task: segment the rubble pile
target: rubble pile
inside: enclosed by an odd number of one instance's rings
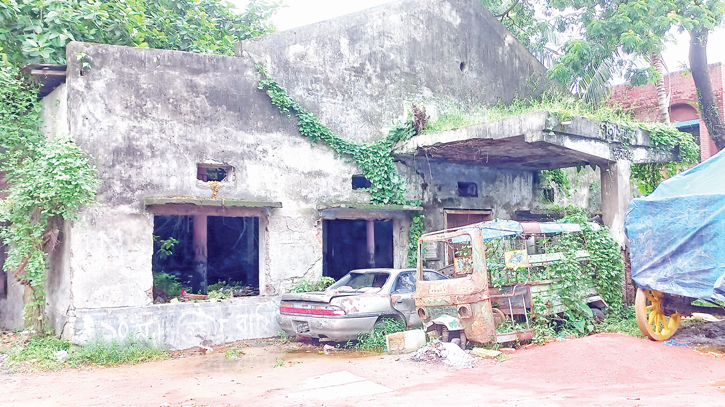
[[[473,367],[473,357],[468,354],[457,345],[449,342],[432,341],[426,346],[421,348],[412,355],[411,360],[421,362],[442,362],[447,365],[458,368],[469,368]]]

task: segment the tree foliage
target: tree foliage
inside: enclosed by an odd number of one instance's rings
[[[690,66],[698,91],[698,101],[701,114],[711,135],[719,146],[725,146],[725,129],[718,109],[713,107],[714,95],[709,80],[709,73],[704,54],[704,45],[711,30],[722,24],[725,11],[725,0],[636,0],[632,1],[620,0],[550,0],[550,6],[562,12],[563,27],[576,27],[581,34],[580,38],[572,39],[565,44],[563,55],[550,71],[550,75],[561,82],[570,84],[574,90],[581,91],[603,66],[612,72],[621,74],[635,86],[654,81],[662,75],[652,66],[642,65],[643,61],[650,62],[654,56],[659,55],[667,42],[673,40],[672,35],[675,31],[687,31],[691,34]]]
[[[11,62],[16,64],[33,63],[65,63],[65,46],[70,40],[119,45],[167,49],[228,55],[234,55],[234,44],[241,40],[261,35],[275,29],[268,20],[280,4],[263,0],[251,0],[246,10],[238,15],[228,2],[215,0],[0,0],[0,43]]]

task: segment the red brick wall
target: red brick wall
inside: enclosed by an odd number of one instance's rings
[[[624,84],[612,88],[612,102],[634,112],[635,116],[641,121],[657,121],[657,95],[654,85],[650,84],[638,87],[634,87]],[[682,105],[688,105],[695,108],[694,112],[697,114],[697,99],[694,81],[691,75],[684,75],[681,70],[665,77],[665,85],[670,95],[670,113],[672,122],[691,120],[699,117],[692,115],[693,110]],[[725,82],[725,72],[720,62],[709,66],[713,87],[721,115],[725,112],[725,92],[723,86]],[[703,161],[718,152],[717,148],[710,137],[704,122],[700,119],[700,135],[701,157]]]

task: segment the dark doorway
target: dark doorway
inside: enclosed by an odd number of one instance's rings
[[[368,220],[325,220],[323,224],[324,248],[323,275],[339,279],[351,270],[369,268],[368,241],[367,236]],[[393,268],[393,221],[375,220],[374,225],[374,257],[375,267],[382,268]]]
[[[154,219],[154,252],[152,265],[154,277],[154,299],[163,302],[178,295],[180,288],[190,293],[223,287],[235,296],[257,295],[259,291],[259,219],[255,217],[228,217],[210,216],[206,217],[207,254],[205,278],[198,275],[198,262],[195,257],[194,236],[194,216],[156,215]]]

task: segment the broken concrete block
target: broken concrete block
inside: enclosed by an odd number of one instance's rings
[[[516,352],[516,349],[512,348],[499,348],[499,352],[500,351],[508,355],[512,354]]]
[[[422,330],[412,330],[386,335],[386,343],[389,354],[394,355],[414,352],[426,344],[426,333]]]
[[[475,348],[469,353],[472,355],[477,356],[483,358],[495,358],[502,354],[500,351],[481,348]]]

